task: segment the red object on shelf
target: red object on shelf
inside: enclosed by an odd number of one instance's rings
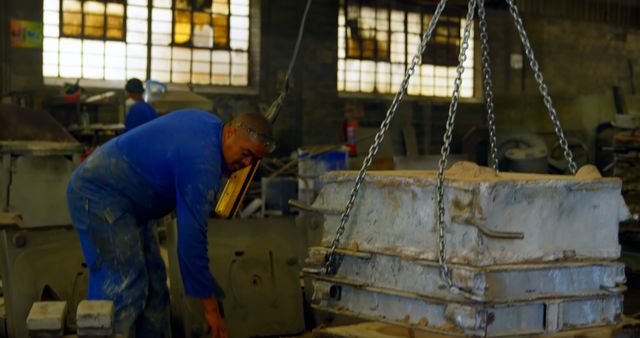
[[[353,120],[346,120],[345,123],[345,136],[346,144],[349,150],[349,155],[353,155],[353,156],[357,155],[357,153],[355,133],[358,126],[358,122]]]
[[[76,103],[80,97],[82,92],[80,88],[79,87],[76,91],[71,94],[68,94],[64,95],[63,99],[65,103]]]

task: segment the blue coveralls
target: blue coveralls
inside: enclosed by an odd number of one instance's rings
[[[153,227],[149,222],[176,210],[178,227],[178,256],[180,269],[186,294],[195,298],[222,297],[222,292],[210,272],[207,251],[207,218],[214,205],[222,176],[227,173],[222,154],[221,142],[223,123],[211,113],[195,110],[181,110],[156,119],[107,142],[94,153],[74,171],[67,189],[68,204],[74,226],[80,237],[84,256],[89,269],[89,299],[114,299],[115,308],[116,332],[123,333],[135,330],[138,337],[160,337],[168,335],[169,314],[165,267],[160,255],[158,243]]]
[[[125,118],[125,128],[123,133],[130,131],[135,128],[156,118],[157,117],[157,113],[153,107],[143,100],[139,100],[130,107]]]

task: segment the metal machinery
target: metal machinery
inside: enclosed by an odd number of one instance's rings
[[[13,337],[27,337],[25,319],[32,302],[43,299],[64,299],[74,303],[86,294],[86,272],[83,263],[79,242],[72,228],[67,206],[65,193],[68,180],[79,159],[82,148],[49,114],[12,105],[0,105],[0,153],[1,159],[0,188],[0,273],[2,278],[5,304],[3,334]],[[70,309],[75,309],[75,304],[70,304]],[[76,316],[67,316],[72,320]],[[72,328],[74,323],[68,322]]]
[[[11,105],[0,105],[0,154],[1,158],[0,187],[0,211],[21,213],[25,226],[34,227],[70,224],[70,217],[67,210],[65,193],[68,180],[79,159],[82,149],[80,144],[70,135],[49,115],[43,112],[18,107]]]
[[[310,250],[307,274],[314,286],[313,301],[316,309],[452,336],[513,336],[562,332],[578,328],[613,325],[620,321],[625,278],[623,265],[617,262],[621,252],[617,237],[619,222],[630,216],[621,195],[621,181],[615,178],[603,178],[593,166],[585,166],[579,171],[548,92],[514,0],[506,0],[557,136],[571,176],[499,173],[487,27],[483,0],[469,0],[459,58],[437,171],[409,172],[380,172],[367,176],[367,172],[387,130],[447,1],[440,0],[414,57],[359,172],[339,172],[326,175],[322,192],[311,208],[324,215],[324,234],[321,246]],[[479,21],[486,103],[488,113],[491,168],[483,168],[471,163],[458,163],[446,171],[470,35],[477,6]]]
[[[306,252],[305,238],[293,217],[258,219],[235,219],[231,220],[211,219],[209,223],[208,244],[210,260],[210,268],[218,283],[226,293],[222,302],[225,321],[230,337],[241,338],[261,336],[291,335],[301,333],[305,330],[303,315],[301,286],[300,279],[301,263]],[[177,240],[174,222],[167,226],[172,323],[173,335],[179,337],[209,337],[200,302],[184,295],[178,264],[176,248]]]

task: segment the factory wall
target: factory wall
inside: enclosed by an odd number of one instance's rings
[[[569,133],[589,142],[593,137],[593,130],[598,123],[612,119],[615,110],[611,90],[612,86],[619,86],[627,98],[627,104],[634,109],[638,104],[632,95],[636,90],[640,51],[640,32],[623,26],[588,21],[553,19],[525,15],[525,25],[563,124]],[[338,0],[316,0],[312,5],[302,46],[292,81],[291,93],[276,124],[276,134],[279,139],[279,153],[285,154],[299,146],[340,142],[345,111],[354,107],[365,112],[359,124],[366,127],[377,127],[391,103],[391,97],[376,97],[339,94],[336,89],[337,46],[336,41]],[[522,54],[519,40],[508,12],[502,9],[488,10],[491,61],[499,127],[520,127],[551,136],[553,131],[531,72],[526,65],[521,69],[511,67],[511,57]],[[259,94],[203,94],[213,98],[218,110],[229,114],[246,109],[264,109],[277,95],[283,80],[297,35],[297,26],[305,6],[305,1],[262,0]],[[59,88],[45,88],[42,83],[40,50],[9,48],[8,25],[10,17],[38,21],[42,19],[42,2],[38,0],[1,1],[2,37],[0,89],[4,96],[10,92],[24,93],[33,98],[35,107],[42,106],[44,96],[57,93]],[[425,98],[410,98],[401,104],[391,129],[391,135],[397,152],[402,152],[401,129],[409,124],[415,128],[419,150],[423,153],[437,152],[441,142],[448,105],[448,100]],[[455,134],[458,141],[473,126],[484,124],[485,107],[480,100],[463,101],[459,109]],[[476,68],[476,91],[481,99],[481,70]],[[479,67],[480,44],[476,33],[476,63]]]

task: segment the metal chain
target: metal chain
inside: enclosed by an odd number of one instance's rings
[[[341,216],[340,224],[336,231],[335,235],[322,272],[324,273],[335,274],[339,264],[336,257],[336,250],[343,234],[351,212],[368,168],[371,164],[373,157],[376,154],[398,106],[405,94],[407,89],[410,77],[414,74],[415,68],[420,62],[428,42],[433,34],[437,23],[445,7],[447,0],[440,0],[436,8],[433,16],[426,31],[423,36],[421,43],[412,59],[410,64],[405,73],[404,78],[386,114],[385,118],[381,124],[380,129],[375,136],[374,143],[370,148],[356,179],[347,204],[344,211]]]
[[[487,117],[489,130],[490,144],[490,164],[495,171],[498,172],[498,159],[497,155],[498,151],[497,147],[495,118],[493,97],[493,93],[491,77],[492,74],[490,66],[490,54],[488,40],[488,36],[484,0],[478,0],[478,14],[480,34],[482,42],[482,52],[483,74],[485,89],[485,97],[487,112]]]
[[[442,278],[453,293],[466,293],[464,290],[454,285],[451,276],[451,272],[446,263],[446,255],[445,248],[446,244],[445,231],[444,183],[444,170],[446,166],[450,148],[454,126],[455,119],[460,93],[460,89],[462,81],[462,74],[464,71],[464,63],[467,57],[466,54],[469,44],[470,32],[473,25],[474,12],[476,1],[471,0],[468,5],[468,11],[458,60],[457,73],[454,82],[454,88],[452,94],[446,126],[446,130],[443,139],[444,143],[441,149],[441,158],[439,162],[437,177],[436,188],[437,224],[439,250],[439,254],[440,274]]]
[[[527,35],[525,31],[523,23],[514,0],[506,0],[509,6],[509,10],[513,18],[526,54],[529,59],[529,63],[531,68],[534,73],[535,80],[537,81],[539,90],[542,95],[550,117],[554,127],[556,134],[560,140],[560,144],[564,152],[564,156],[568,163],[569,169],[574,176],[577,171],[577,166],[573,159],[573,155],[570,149],[559,120],[551,99],[549,95],[547,86],[545,85],[542,73],[536,60]]]

